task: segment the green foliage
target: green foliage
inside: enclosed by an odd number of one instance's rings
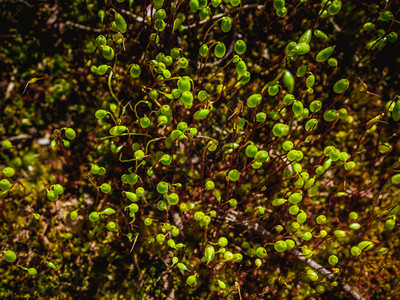
[[[400,191],[399,129],[400,109],[398,59],[399,5],[394,1],[290,1],[190,0],[178,2],[161,0],[145,1],[88,1],[59,2],[53,7],[34,1],[6,1],[1,3],[4,29],[0,57],[4,63],[2,89],[0,136],[0,197],[3,221],[0,230],[2,244],[0,298],[89,298],[166,299],[241,299],[388,298],[398,295]]]

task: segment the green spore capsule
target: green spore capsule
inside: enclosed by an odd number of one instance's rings
[[[262,98],[261,94],[254,94],[250,96],[247,100],[247,106],[251,108],[255,108],[256,107],[261,103]]]
[[[71,220],[75,221],[78,217],[78,213],[75,209],[75,211],[72,211],[70,214],[70,216]]]
[[[154,16],[156,20],[164,20],[166,16],[166,11],[164,9],[161,9],[157,10]]]
[[[63,194],[64,190],[62,186],[59,184],[55,184],[53,187],[54,192],[58,195],[59,195]]]
[[[291,72],[290,72],[287,70],[286,69],[283,75],[283,83],[286,88],[290,94],[291,93],[294,91],[295,82],[294,77]]]
[[[287,245],[285,241],[281,240],[279,241],[277,241],[274,245],[274,249],[278,252],[282,252],[286,251],[287,247]]]
[[[287,244],[287,249],[290,250],[294,248],[295,246],[295,242],[291,239],[287,239],[289,240],[285,240],[286,246]]]
[[[286,141],[282,143],[282,148],[286,151],[290,151],[293,147],[294,145],[292,141]]]
[[[109,131],[110,135],[115,136],[121,135],[123,133],[129,129],[125,126],[121,125],[120,126],[116,126],[112,127]]]
[[[256,253],[258,257],[262,259],[267,256],[267,250],[263,247],[259,247],[256,249]]]
[[[361,225],[358,223],[351,223],[349,226],[350,229],[357,230],[361,228]]]
[[[247,156],[251,158],[253,158],[256,154],[258,152],[258,148],[253,144],[251,144],[247,146],[245,150],[246,156]]]
[[[305,126],[305,129],[308,131],[312,131],[316,129],[318,124],[318,120],[314,118],[309,120],[308,120]]]
[[[246,52],[247,48],[247,47],[246,43],[242,40],[237,40],[234,45],[234,51],[239,55],[244,54]]]
[[[121,33],[125,33],[127,30],[127,24],[125,20],[119,13],[115,13],[115,23],[117,28]]]
[[[135,64],[133,64],[130,69],[130,74],[132,78],[137,78],[139,77],[141,73],[141,69],[139,65]]]
[[[221,25],[221,30],[225,33],[229,32],[231,30],[232,26],[232,22],[230,18],[231,17],[226,16],[222,18]]]
[[[316,59],[317,62],[321,62],[325,61],[330,58],[335,48],[335,46],[331,46],[322,50],[317,54],[315,59]]]
[[[208,97],[208,95],[206,91],[204,90],[200,90],[198,94],[198,97],[199,101],[205,101]]]
[[[312,35],[312,31],[313,30],[309,29],[307,31],[303,33],[301,37],[299,38],[298,43],[298,44],[305,43],[309,44],[311,41]]]
[[[352,247],[351,248],[351,254],[354,256],[359,256],[361,253],[361,251],[359,247],[355,246],[354,246]]]
[[[108,183],[104,183],[100,186],[100,190],[104,193],[110,193],[111,191],[111,187]]]
[[[331,110],[327,110],[323,115],[324,120],[328,122],[331,122],[337,120],[339,116],[337,110],[333,109],[329,109]]]
[[[193,285],[196,281],[196,276],[194,275],[192,275],[188,277],[186,281],[187,284],[189,285]]]
[[[218,245],[221,247],[226,247],[228,243],[228,239],[225,237],[220,237],[218,240]]]
[[[396,174],[392,176],[391,181],[393,184],[400,184],[400,174]]]
[[[332,68],[336,68],[338,64],[337,60],[334,58],[329,58],[328,61],[328,65],[332,67]]]
[[[91,222],[96,222],[99,218],[100,217],[99,213],[95,212],[92,212],[91,214],[90,212],[89,219]]]
[[[244,61],[240,60],[242,61],[239,61],[236,67],[236,72],[240,75],[245,75],[243,74],[247,71],[247,67]]]
[[[276,10],[277,10],[281,9],[285,7],[285,0],[274,0],[273,5]]]
[[[205,57],[207,56],[209,48],[206,44],[204,44],[199,48],[199,52],[200,56]]]
[[[274,207],[275,205],[275,207],[283,205],[287,200],[283,198],[278,198],[276,199],[275,199],[271,202]]]
[[[214,260],[215,254],[215,250],[213,246],[209,244],[209,245],[206,246],[204,255],[206,259],[206,262],[207,264]]]
[[[65,136],[70,140],[74,140],[76,137],[76,133],[74,129],[70,128],[66,128],[65,131]]]
[[[96,72],[98,75],[103,75],[107,72],[110,67],[108,65],[102,64],[104,65],[99,65],[101,66],[97,67]]]
[[[396,42],[398,38],[398,34],[395,32],[391,32],[387,35],[387,39],[390,43],[394,43]]]
[[[15,170],[11,167],[7,167],[3,169],[3,172],[4,176],[9,177],[10,177],[14,176],[15,172]]]
[[[296,73],[297,78],[298,77],[300,77],[304,76],[307,71],[308,67],[305,65],[300,66],[297,70]]]
[[[337,256],[335,255],[331,255],[328,259],[328,263],[333,266],[337,264],[339,260]]]
[[[294,50],[297,55],[302,55],[307,54],[310,50],[310,45],[307,43],[300,43],[295,46]]]
[[[213,190],[215,186],[215,184],[212,180],[208,180],[205,184],[205,188],[208,190]]]
[[[164,0],[153,0],[153,5],[154,9],[159,9],[163,6],[164,2]]]
[[[287,105],[291,105],[295,100],[295,99],[294,95],[290,94],[289,94],[285,95],[285,96],[282,101],[283,103],[283,104]],[[279,119],[279,114],[278,117]]]
[[[380,20],[385,21],[389,21],[393,19],[393,14],[392,12],[387,10],[387,11],[382,12],[379,17]]]
[[[302,200],[302,194],[297,192],[292,194],[291,194],[288,199],[289,202],[293,204],[297,204],[301,202]]]
[[[307,273],[307,277],[312,281],[317,281],[318,279],[319,278],[317,273],[313,270],[308,270]]]
[[[342,79],[338,81],[337,81],[334,86],[333,88],[334,92],[338,94],[343,93],[346,91],[349,86],[349,80],[347,79]]]
[[[312,236],[312,233],[310,232],[305,232],[302,237],[305,241],[307,241],[311,240]]]
[[[178,89],[181,93],[186,92],[184,91],[189,91],[191,90],[191,86],[190,77],[188,76],[184,76],[179,78],[177,83]]]
[[[285,51],[286,55],[290,57],[294,55],[295,53],[295,48],[297,45],[297,43],[292,41],[293,42],[289,42],[286,46]]]
[[[217,58],[221,58],[225,56],[226,51],[226,47],[224,43],[222,42],[218,42],[214,49],[214,54]]]
[[[340,12],[342,6],[342,2],[339,0],[334,0],[328,8],[328,10],[327,10],[329,15],[333,16],[339,13],[339,10]]]
[[[12,148],[13,146],[11,142],[12,141],[7,140],[3,140],[5,141],[2,141],[2,148],[6,150],[8,150]]]
[[[29,275],[34,276],[37,274],[37,270],[34,268],[29,268],[27,271]]]
[[[174,59],[176,59],[181,55],[182,51],[182,49],[180,48],[175,47],[173,48],[172,48],[170,52],[170,56]]]
[[[47,193],[47,198],[51,201],[56,201],[58,198],[58,194],[56,194],[53,190],[49,190]]]
[[[241,174],[238,170],[234,169],[230,171],[229,170],[228,177],[230,181],[235,181],[239,180]]]
[[[199,1],[197,0],[190,0],[189,5],[190,9],[193,13],[197,12],[197,11],[199,8]]]
[[[287,134],[289,130],[288,126],[286,124],[278,123],[273,126],[272,132],[275,137],[280,137]]]
[[[396,122],[400,120],[400,100],[396,101],[393,107],[392,113],[392,117]]]
[[[360,248],[360,250],[365,252],[370,250],[374,247],[374,243],[370,241],[363,241],[357,244],[358,248]]]
[[[181,69],[186,69],[188,67],[189,63],[187,59],[188,58],[182,57],[178,60],[178,64]]]
[[[201,20],[205,20],[211,13],[211,9],[208,7],[206,7],[200,10],[202,11],[199,12],[199,16]]]
[[[100,120],[104,118],[107,114],[107,111],[102,109],[100,109],[96,111],[95,116],[98,120]]]
[[[292,109],[294,114],[297,116],[299,116],[303,114],[303,108],[304,110],[303,103],[300,101],[295,100],[292,105]]]
[[[328,36],[322,31],[317,29],[315,31],[314,29],[314,34],[315,36],[323,41],[324,41],[328,40]]]
[[[105,46],[101,46],[101,52],[104,58],[108,60],[112,60],[114,59],[115,53],[114,49],[107,45],[103,45]]]
[[[55,270],[57,269],[57,267],[54,263],[47,261],[47,265],[51,268]]]
[[[279,92],[279,87],[278,82],[276,82],[272,84],[268,87],[268,94],[271,96],[276,96]]]
[[[164,194],[168,192],[168,184],[164,181],[160,181],[157,185],[157,190],[160,194]]]
[[[4,253],[4,258],[7,262],[11,263],[15,262],[17,258],[15,252],[11,250],[6,250]]]
[[[198,111],[193,115],[194,119],[199,120],[201,120],[207,117],[210,112],[210,110],[208,109],[202,109]]]
[[[299,224],[300,224],[304,223],[307,219],[307,214],[305,212],[301,212],[297,215],[296,219]]]
[[[117,224],[115,222],[111,221],[107,223],[106,228],[111,231],[112,231],[116,230]]]
[[[267,117],[267,116],[264,112],[261,112],[257,113],[256,117],[256,121],[260,123],[265,122],[265,121]]]

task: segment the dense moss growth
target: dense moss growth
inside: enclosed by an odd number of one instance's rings
[[[0,298],[213,299],[397,299],[399,294],[399,270],[400,154],[399,27],[399,5],[398,1],[283,0],[257,1],[225,0],[153,0],[93,0],[55,1],[1,0],[0,35],[1,44],[0,155]]]

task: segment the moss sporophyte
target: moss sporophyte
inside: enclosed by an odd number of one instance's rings
[[[399,77],[393,55],[396,51],[400,23],[395,1],[368,1],[362,4],[337,0],[244,2],[240,0],[135,1],[131,0],[103,1],[75,0],[73,8],[65,1],[50,9],[30,1],[4,2],[3,17],[9,26],[0,55],[10,68],[2,68],[4,95],[1,105],[4,116],[0,125],[0,206],[5,225],[0,230],[3,240],[0,298],[69,298],[78,292],[84,298],[101,295],[107,298],[182,299],[329,298],[377,299],[394,297],[397,288],[400,196],[399,124],[400,114]],[[100,277],[97,271],[107,265],[107,271]]]

